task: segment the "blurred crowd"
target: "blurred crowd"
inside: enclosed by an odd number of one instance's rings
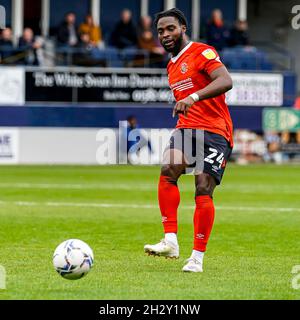
[[[39,65],[38,58],[38,49],[42,48],[43,42],[41,38],[35,37],[33,31],[29,28],[25,28],[21,37],[20,37],[17,42],[14,46],[12,32],[11,28],[7,28],[2,31],[0,42],[0,50],[2,63],[7,64],[14,64],[35,65]]]
[[[238,46],[245,46],[249,45],[249,40],[248,25],[247,21],[239,20],[236,21],[233,27],[228,27],[224,21],[222,12],[219,8],[212,11],[211,17],[206,26],[206,32],[205,30],[206,38],[206,42],[210,45],[214,47],[219,51],[222,51],[224,48]]]
[[[235,144],[231,160],[242,165],[252,163],[261,163],[263,162],[280,164],[290,162],[300,162],[300,131],[296,132],[292,132],[286,131],[282,132],[272,131],[266,131],[263,135],[249,130],[243,129],[245,130],[236,129],[234,135]]]
[[[234,140],[235,142],[232,159],[239,164],[258,163],[264,162],[280,164],[290,162],[300,163],[300,130],[284,131],[268,131],[257,133],[256,132],[244,129],[236,129],[234,133]],[[294,104],[293,109],[300,111],[300,92],[299,92]]]
[[[73,54],[72,59],[73,64],[80,65],[100,65],[105,66],[105,59],[103,55],[105,48],[114,48],[118,50],[132,50],[132,66],[164,67],[168,59],[167,55],[160,44],[153,29],[152,20],[151,16],[142,16],[137,24],[133,20],[131,11],[125,8],[120,15],[120,19],[114,27],[110,35],[104,38],[101,27],[95,23],[91,14],[88,14],[83,22],[78,25],[75,13],[71,12],[66,14],[60,26],[58,26],[55,37],[55,46],[61,53],[65,49],[72,50]],[[1,32],[0,43],[0,52],[2,64],[14,64],[37,65],[42,64],[42,56],[41,52],[45,45],[46,40],[39,36],[35,36],[31,28],[25,28],[21,39],[13,39],[12,31],[9,27]],[[205,28],[205,41],[220,51],[226,47],[239,46],[244,46],[249,44],[248,28],[246,21],[237,21],[232,28],[228,28],[224,21],[221,10],[215,9],[212,13],[210,18]]]

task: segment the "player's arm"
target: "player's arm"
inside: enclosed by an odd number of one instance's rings
[[[173,110],[173,118],[177,114],[182,113],[186,116],[189,108],[196,102],[202,100],[215,97],[224,93],[230,90],[233,86],[231,77],[225,66],[220,66],[220,67],[211,72],[209,75],[212,81],[212,82],[202,89],[196,92],[182,100],[177,102]]]

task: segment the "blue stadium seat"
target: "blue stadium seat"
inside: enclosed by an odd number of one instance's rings
[[[268,60],[266,53],[254,47],[242,47],[238,46],[233,48],[227,48],[222,51],[221,56],[223,62],[229,69],[236,70],[272,70],[273,68],[272,64]]]

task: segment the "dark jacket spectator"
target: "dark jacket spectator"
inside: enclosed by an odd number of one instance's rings
[[[25,28],[22,36],[19,40],[19,49],[23,56],[21,60],[19,61],[23,64],[30,65],[38,65],[37,50],[42,47],[40,42],[35,40],[33,30],[29,28]]]
[[[12,40],[12,32],[10,28],[7,28],[2,31],[2,32],[0,40],[0,52],[1,60],[5,63],[9,63],[8,58],[12,56],[14,53],[14,48]]]
[[[237,46],[239,45],[244,46],[249,45],[249,38],[248,29],[248,25],[246,21],[238,20],[232,30],[231,29],[230,44],[232,46]]]
[[[114,29],[111,36],[111,44],[116,47],[120,49],[123,49],[127,47],[133,47],[137,45],[137,34],[136,29],[132,21],[132,14],[130,10],[126,9],[122,11],[121,15],[121,19],[117,24]]]
[[[77,31],[78,30],[75,24],[76,20],[76,17],[74,13],[67,13],[64,21],[60,26],[58,31],[58,35],[57,39],[60,45],[71,46],[71,47],[75,46],[78,42],[79,37]]]
[[[227,27],[225,26],[221,10],[217,9],[216,9],[214,10],[213,10],[211,19],[207,25],[206,35],[207,41],[208,44],[216,48],[216,50],[222,51],[221,50],[229,45],[230,35],[230,33]]]

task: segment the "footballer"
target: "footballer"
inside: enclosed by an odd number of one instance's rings
[[[233,125],[225,99],[225,93],[232,88],[232,80],[226,68],[222,63],[216,50],[207,44],[189,41],[186,35],[187,23],[185,16],[180,10],[175,8],[158,13],[154,21],[160,42],[166,51],[172,56],[168,64],[167,69],[169,84],[176,101],[172,116],[178,116],[178,121],[169,143],[164,153],[164,158],[169,160],[163,162],[158,187],[158,197],[165,237],[162,241],[153,245],[145,245],[144,250],[147,254],[175,258],[179,258],[179,246],[177,238],[177,212],[180,200],[180,195],[177,182],[181,175],[192,169],[195,176],[195,192],[194,231],[193,250],[182,270],[186,272],[202,272],[204,255],[213,225],[215,212],[213,200],[213,194],[215,187],[221,183],[225,168],[233,147]]]

